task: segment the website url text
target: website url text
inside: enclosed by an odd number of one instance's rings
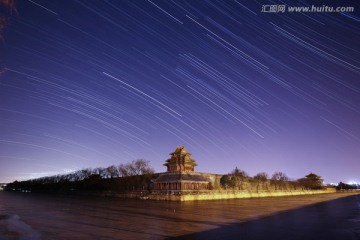
[[[309,6],[297,6],[275,5],[262,5],[262,8],[261,12],[266,13],[283,13],[287,12],[292,13],[330,13],[334,12],[335,13],[350,12],[354,12],[354,7],[348,6],[337,7],[331,6],[321,5],[323,6],[313,6],[315,5]]]

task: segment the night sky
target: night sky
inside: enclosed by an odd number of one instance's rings
[[[326,183],[360,181],[360,8],[358,0],[336,1],[258,1],[224,0],[220,1],[142,0],[131,1],[119,0],[74,1],[19,0],[4,33],[0,49],[0,183],[66,173],[88,167],[105,167],[145,158],[157,172],[165,172],[164,162],[178,145],[184,145],[198,164],[196,171],[225,174],[237,167],[252,175],[266,171],[270,176],[276,171],[281,171],[294,180],[313,172],[323,177]],[[279,5],[292,6],[353,6],[356,11],[345,13],[283,13],[261,12],[265,5]]]

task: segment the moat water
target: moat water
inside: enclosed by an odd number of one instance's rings
[[[320,240],[325,239],[360,239],[360,195],[336,194],[327,194],[283,197],[184,202],[174,202],[91,197],[42,195],[35,194],[0,192],[0,240],[11,239],[24,239],[29,240],[48,239],[174,239],[308,239]]]

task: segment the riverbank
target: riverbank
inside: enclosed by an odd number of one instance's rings
[[[197,191],[181,191],[175,192],[171,191],[163,192],[151,192],[146,190],[140,191],[116,192],[118,191],[77,191],[77,190],[61,192],[37,192],[33,193],[23,191],[24,194],[39,194],[62,195],[87,196],[116,198],[127,199],[156,200],[154,201],[172,201],[179,202],[192,201],[215,200],[235,199],[250,198],[278,197],[287,196],[307,195],[324,194],[329,194],[339,192],[349,192],[360,193],[358,190],[337,190],[334,188],[328,188],[320,190],[262,190],[258,191],[238,190],[219,190]]]
[[[179,202],[192,201],[215,200],[235,199],[248,198],[280,197],[285,196],[309,195],[320,194],[329,194],[338,192],[335,188],[328,188],[321,190],[290,190],[286,191],[282,190],[262,191],[256,191],[222,190],[199,191],[189,192],[157,192],[139,191],[121,192],[121,193],[112,191],[96,192],[74,192],[70,195],[80,195],[84,196],[89,195],[93,196],[110,197],[129,199],[155,200],[158,201],[174,201]]]
[[[303,195],[324,194],[335,193],[337,189],[333,188],[329,188],[322,190],[296,190],[284,191],[280,190],[268,191],[232,191],[220,190],[216,191],[216,190],[211,191],[194,193],[183,194],[149,194],[147,197],[152,200],[157,200],[180,201],[188,201],[211,200],[233,199],[244,198],[252,198],[271,197],[288,196]]]

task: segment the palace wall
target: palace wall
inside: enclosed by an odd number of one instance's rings
[[[197,174],[201,174],[200,175],[209,179],[211,184],[212,189],[220,189],[221,187],[220,180],[223,175],[219,174],[203,173],[197,172]]]
[[[333,188],[322,190],[300,190],[284,191],[280,190],[268,191],[250,191],[228,190],[215,190],[206,192],[192,193],[188,193],[180,195],[170,194],[151,194],[147,196],[147,199],[156,200],[181,201],[211,200],[231,199],[246,198],[271,197],[287,196],[302,195],[323,194],[330,193],[335,193],[337,189]]]

